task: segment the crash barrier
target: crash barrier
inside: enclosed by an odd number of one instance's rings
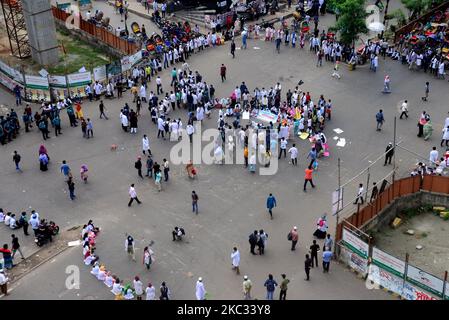
[[[0,83],[8,90],[13,91],[18,86],[21,92],[21,96],[27,101],[32,102],[39,102],[43,101],[47,102],[60,100],[69,97],[76,97],[83,98],[87,96],[85,89],[87,85],[97,81],[105,87],[109,81],[121,76],[126,77],[132,68],[144,62],[143,51],[141,50],[133,54],[122,58],[105,65],[81,72],[63,75],[53,75],[49,74],[45,77],[38,75],[28,75],[7,65],[7,64],[0,60]]]
[[[85,20],[79,15],[77,26],[80,30],[94,37],[98,40],[109,46],[114,48],[126,55],[130,55],[136,53],[140,48],[138,44],[128,41],[117,36],[113,33],[102,27],[97,26],[94,24]],[[57,19],[66,22],[70,24],[71,14],[59,8],[53,6],[52,8],[53,16]]]
[[[441,176],[426,175],[422,178],[419,176],[409,177],[397,180],[388,186],[381,192],[379,194],[377,198],[363,207],[358,207],[356,212],[343,220],[337,227],[336,237],[337,241],[342,239],[342,234],[344,223],[348,223],[357,228],[361,228],[377,216],[389,205],[398,198],[418,192],[421,190],[425,191],[445,194],[449,194],[449,177]]]
[[[409,263],[411,259],[409,255],[401,259],[390,254],[372,245],[369,236],[364,233],[347,222],[344,222],[343,225],[341,238],[338,244],[340,252],[338,259],[361,276],[365,281],[366,289],[381,289],[406,300],[449,300],[449,284],[447,281],[447,270],[442,279],[425,271]]]

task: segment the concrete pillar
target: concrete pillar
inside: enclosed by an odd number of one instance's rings
[[[39,64],[47,66],[56,64],[59,60],[59,50],[56,35],[56,31],[54,19],[51,8],[50,0],[22,0],[23,14],[25,18],[31,51],[33,59]]]

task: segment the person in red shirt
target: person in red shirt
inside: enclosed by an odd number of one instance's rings
[[[306,192],[306,188],[307,182],[311,182],[310,183],[313,189],[314,187],[315,189],[315,185],[313,184],[312,177],[313,170],[311,165],[308,165],[310,166],[306,169],[305,170],[305,175],[304,188],[304,192]]]
[[[222,82],[224,82],[226,79],[226,67],[223,63],[220,68],[220,73]]]

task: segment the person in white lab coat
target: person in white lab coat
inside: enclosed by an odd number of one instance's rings
[[[236,270],[236,274],[239,275],[240,273],[239,267],[240,261],[240,254],[236,246],[235,248],[234,246],[233,251],[231,254],[232,266],[233,271],[234,270]]]
[[[142,149],[143,154],[146,154],[147,151],[149,155],[152,155],[150,148],[150,142],[146,134],[144,134],[142,140]]]
[[[201,277],[199,277],[197,282],[196,285],[196,299],[199,300],[205,300],[205,296],[206,292],[204,285],[204,284]]]
[[[150,282],[145,290],[146,294],[146,300],[155,300],[155,294],[156,296],[155,289],[155,288]]]

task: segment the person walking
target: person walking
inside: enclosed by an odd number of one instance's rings
[[[220,74],[222,82],[224,82],[226,79],[226,71],[227,69],[225,65],[223,64],[221,64],[220,70]]]
[[[163,161],[164,180],[166,183],[169,179],[169,170],[170,172],[169,164],[168,160],[164,158]]]
[[[234,57],[232,58],[235,58],[235,54],[236,46],[234,40],[232,40],[231,43],[231,47],[230,51],[232,56]]]
[[[308,183],[309,181],[313,189],[314,187],[315,189],[315,185],[313,183],[313,178],[312,173],[313,175],[313,170],[312,165],[309,165],[308,168],[305,169],[304,188],[304,192],[306,192],[307,181]]]
[[[150,148],[150,141],[146,134],[144,134],[142,140],[142,150],[143,154],[146,154],[147,151],[149,156],[153,155],[152,154]]]
[[[131,184],[129,190],[130,202],[129,200],[128,207],[130,207],[133,201],[136,200],[138,204],[141,204],[141,201],[138,199],[137,194],[135,189],[134,184]]]
[[[272,274],[269,274],[268,277],[269,278],[265,281],[264,286],[265,286],[267,291],[266,295],[266,299],[269,300],[273,300],[275,288],[278,286],[277,282],[275,281]]]
[[[162,94],[163,92],[162,81],[159,75],[158,75],[156,79],[157,91],[157,95]]]
[[[443,132],[442,137],[441,143],[440,144],[442,148],[444,143],[445,143],[445,146],[448,147],[449,147],[449,126],[446,126],[444,129],[443,127],[442,134]]]
[[[373,182],[372,193],[371,192],[370,202],[374,201],[373,200],[377,199],[378,194],[378,190],[377,183],[375,182]]]
[[[72,177],[71,169],[70,168],[66,161],[67,160],[63,160],[60,169],[61,173],[63,173],[66,180],[67,180],[71,177]]]
[[[279,144],[280,151],[279,149],[279,154],[278,159],[281,159],[282,152],[284,155],[284,159],[286,158],[287,146],[288,142],[283,136]]]
[[[132,236],[131,235],[127,235],[125,241],[125,249],[128,255],[128,258],[132,258],[133,261],[136,261],[135,254],[135,242]]]
[[[12,241],[12,257],[14,260],[14,257],[17,251],[20,253],[22,259],[26,259],[25,258],[20,248],[22,246],[20,246],[18,237],[17,237],[13,234],[11,235]]]
[[[197,282],[196,285],[196,293],[195,291],[196,299],[199,300],[206,300],[206,292],[203,281],[201,277],[199,277]]]
[[[21,168],[20,167],[21,156],[20,155],[17,151],[14,151],[13,156],[13,162],[15,163],[16,171],[22,172]]]
[[[75,183],[73,181],[72,177],[69,177],[68,181],[67,181],[69,192],[70,199],[73,200],[76,198],[75,193]]]
[[[408,118],[408,101],[406,100],[402,103],[401,108],[401,113],[399,119],[402,119],[404,115],[405,116],[407,120]]]
[[[242,286],[243,286],[243,290],[244,300],[251,300],[251,295],[252,283],[250,279],[249,279],[247,275],[244,275],[244,280]]]
[[[240,261],[240,253],[237,248],[238,247],[234,247],[233,250],[233,252],[231,254],[232,265],[232,269],[235,270],[237,275],[241,274],[240,273],[239,267]]]
[[[359,200],[360,200],[360,201],[363,206],[364,200],[363,195],[364,191],[364,188],[362,183],[360,183],[359,186],[356,199],[355,200],[353,204],[358,204]]]
[[[306,279],[304,280],[309,281],[310,279],[310,274],[311,264],[313,268],[313,260],[310,258],[308,254],[306,254],[305,257],[304,268],[305,266]]]
[[[264,251],[267,243],[268,238],[268,234],[262,229],[258,231],[258,238],[257,242],[258,250],[260,255],[264,255]]]
[[[381,108],[378,113],[376,115],[376,119],[377,125],[376,129],[377,131],[381,131],[382,126],[385,120],[384,118],[383,111]]]
[[[297,166],[298,148],[297,150],[296,145],[297,144],[293,144],[291,148],[288,151],[288,153],[290,153],[292,165]]]
[[[285,274],[283,274],[281,275],[282,279],[281,283],[279,287],[280,287],[280,291],[279,300],[286,300],[287,291],[290,280],[288,279],[287,278]]]
[[[249,235],[250,251],[251,254],[256,255],[255,251],[254,251],[258,241],[258,232],[256,229],[254,232]]]
[[[137,169],[138,175],[139,177],[143,179],[142,170],[142,166],[141,157],[139,156],[136,161],[134,167],[135,165],[135,169]]]
[[[429,97],[430,89],[430,84],[431,83],[427,82],[425,84],[425,94],[423,98],[422,96],[422,101],[427,101],[428,97]]]
[[[93,125],[90,119],[91,118],[87,118],[86,129],[87,139],[91,138],[92,137],[93,139]]]
[[[390,141],[386,148],[385,153],[385,159],[384,166],[386,166],[388,161],[388,164],[392,164],[391,163],[394,153],[394,148],[392,143]]]
[[[266,206],[270,215],[270,218],[273,219],[273,216],[272,209],[277,206],[277,202],[275,197],[270,193],[266,201]]]
[[[310,267],[313,268],[314,266],[314,261],[317,267],[318,267],[318,252],[320,252],[320,247],[317,243],[316,240],[313,240],[312,244],[310,247],[310,252],[311,258]]]
[[[192,212],[196,212],[194,213],[198,214],[198,202],[199,198],[196,192],[194,191],[193,190],[191,195],[192,201]]]
[[[147,171],[146,173],[146,177],[152,178],[153,174],[152,176],[153,168],[153,160],[151,155],[148,155],[148,157],[146,161],[146,167]]]
[[[299,235],[296,226],[294,226],[292,230],[289,232],[288,237],[288,241],[289,239],[292,243],[291,244],[291,251],[297,250],[296,249],[296,245],[299,239]]]
[[[154,259],[153,257],[154,253],[149,247],[145,247],[144,250],[143,260],[143,264],[146,266],[147,270],[150,270],[151,264],[153,263]]]
[[[155,175],[155,183],[158,189],[158,191],[159,193],[162,189],[161,183],[162,181],[162,175],[160,170],[155,170],[154,177]],[[153,169],[154,171],[154,167],[153,165]],[[156,162],[155,164],[157,164]]]
[[[333,254],[331,250],[332,249],[328,247],[324,250],[322,258],[323,260],[322,265],[323,263],[323,273],[325,272],[329,273],[330,262],[332,258]]]
[[[100,117],[99,117],[100,119],[104,116],[105,119],[108,120],[108,118],[104,111],[106,110],[106,107],[104,105],[103,100],[100,100],[99,109],[100,113]]]
[[[160,300],[169,300],[170,298],[170,290],[166,284],[167,283],[163,282],[161,283],[160,292]]]

